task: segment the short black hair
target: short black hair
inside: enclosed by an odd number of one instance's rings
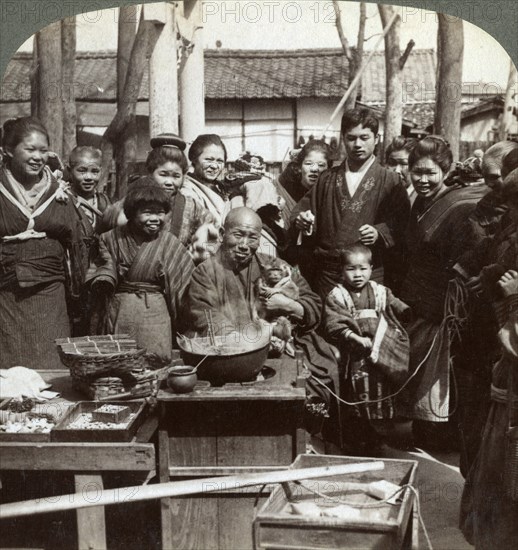
[[[343,136],[351,129],[359,125],[370,129],[376,137],[379,130],[379,122],[369,109],[363,108],[355,108],[344,111],[341,121],[341,127],[340,131]]]
[[[154,204],[163,208],[167,214],[170,210],[170,204],[169,199],[165,191],[149,176],[144,176],[133,182],[124,200],[123,208],[128,221],[134,219],[138,210]]]
[[[343,248],[340,252],[340,258],[342,267],[348,264],[348,259],[354,254],[360,254],[365,255],[368,260],[369,264],[372,264],[372,253],[371,249],[364,245],[360,243],[354,243]]]

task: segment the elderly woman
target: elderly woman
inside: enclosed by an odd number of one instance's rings
[[[0,171],[0,349],[1,367],[20,365],[36,369],[56,369],[60,363],[54,342],[56,338],[70,336],[70,327],[65,298],[67,285],[69,295],[77,295],[82,281],[81,266],[81,233],[79,216],[71,200],[67,200],[46,164],[49,153],[49,136],[44,126],[35,118],[26,117],[8,121],[4,125],[2,146],[5,153],[4,163]]]
[[[396,136],[387,147],[385,151],[385,164],[388,169],[397,173],[401,176],[404,185],[407,190],[411,203],[415,200],[416,195],[409,176],[409,156],[413,148],[415,147],[417,140],[413,138],[406,138],[403,136]]]
[[[447,142],[438,136],[430,136],[418,142],[409,157],[410,175],[417,197],[412,207],[410,219],[406,234],[406,244],[408,252],[408,271],[404,279],[399,297],[412,308],[415,318],[407,329],[411,344],[410,371],[419,370],[406,392],[403,409],[406,415],[414,420],[414,434],[418,443],[425,445],[434,443],[432,433],[439,435],[438,423],[448,421],[450,413],[450,385],[451,365],[455,354],[451,344],[453,334],[451,323],[456,320],[459,305],[454,296],[449,293],[450,280],[454,278],[453,266],[460,255],[474,244],[466,230],[467,219],[482,195],[480,186],[473,187],[445,186],[444,182],[452,163],[452,153]]]
[[[500,255],[501,268],[505,271],[491,289],[497,298],[495,302],[495,310],[499,323],[498,335],[503,355],[493,369],[491,391],[491,405],[482,438],[480,449],[475,462],[468,475],[462,499],[460,525],[466,539],[478,549],[507,548],[514,547],[518,538],[518,501],[516,497],[516,488],[518,484],[515,471],[514,488],[515,496],[511,497],[508,491],[510,481],[504,472],[511,470],[506,462],[516,455],[507,454],[507,446],[512,444],[507,439],[509,424],[518,426],[518,221],[518,168],[506,178],[503,193],[505,203],[508,207],[514,229]],[[508,392],[512,392],[511,407]],[[509,411],[513,417],[509,419]]]
[[[124,201],[124,212],[128,220],[127,224],[116,228],[101,236],[100,251],[95,270],[91,273],[92,291],[99,299],[106,298],[106,309],[103,314],[101,332],[107,334],[124,333],[134,337],[140,346],[147,349],[149,356],[155,358],[158,364],[167,364],[170,360],[180,302],[183,293],[188,284],[194,265],[186,249],[174,235],[164,229],[165,218],[170,208],[169,196],[149,177],[142,177],[133,184]]]

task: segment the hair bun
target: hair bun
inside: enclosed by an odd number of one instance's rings
[[[186,145],[185,141],[176,134],[172,133],[163,133],[156,136],[150,140],[150,144],[153,149],[163,146],[175,147],[182,151],[186,150]]]

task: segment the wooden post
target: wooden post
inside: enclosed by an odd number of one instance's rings
[[[69,155],[71,151],[77,144],[76,136],[77,114],[75,99],[75,64],[76,42],[76,20],[74,16],[65,18],[61,22],[61,41],[62,63],[62,88],[63,128],[62,161],[66,164]]]
[[[113,143],[115,156],[117,185],[116,183],[117,196],[121,197],[126,194],[129,175],[137,156],[137,134],[136,111],[136,104],[133,100],[129,106],[127,122],[120,138]],[[121,6],[119,10],[118,33],[117,64],[117,99],[118,109],[122,109],[124,101],[124,88],[128,69],[128,65],[136,34],[137,6],[132,5],[128,6]]]
[[[462,91],[462,73],[464,40],[463,35],[463,20],[449,15],[438,13],[438,72],[436,90],[436,105],[434,125],[434,131],[449,141],[454,161],[459,159],[460,126]]]
[[[92,508],[78,509],[76,513],[77,517],[78,541],[78,546],[79,550],[103,550],[107,549],[106,540],[105,519],[104,506]],[[76,493],[82,496],[88,492],[95,495],[92,500],[99,498],[103,492],[103,480],[101,475],[81,475],[77,474],[74,476]]]
[[[386,99],[385,120],[383,142],[383,152],[396,136],[401,135],[403,109],[402,104],[402,96],[401,92],[402,88],[400,62],[401,57],[400,44],[400,27],[401,23],[399,15],[396,20],[385,37],[385,60],[386,82]],[[385,27],[394,13],[394,9],[392,6],[379,4],[378,7],[383,27]]]
[[[36,38],[38,54],[38,68],[37,93],[38,116],[49,133],[51,149],[62,158],[63,130],[62,87],[61,24],[59,21],[45,27],[36,34]]]
[[[163,27],[153,50],[149,64],[149,104],[150,114],[149,118],[150,130],[150,139],[161,133],[168,132],[178,133],[178,88],[176,34],[174,6],[164,3],[144,4],[144,19],[163,23]]]
[[[184,18],[178,17],[181,35],[191,42],[182,52],[183,67],[180,74],[180,134],[187,143],[191,143],[199,134],[204,133],[205,122],[204,72],[203,35],[202,31],[201,0],[184,0],[183,4],[184,10]]]

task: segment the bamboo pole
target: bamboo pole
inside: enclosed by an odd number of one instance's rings
[[[384,469],[383,461],[368,462],[308,468],[256,473],[222,477],[217,477],[162,483],[154,485],[125,487],[122,496],[120,488],[101,491],[97,489],[74,494],[64,495],[60,497],[53,497],[51,502],[44,499],[36,499],[0,505],[0,519],[5,519],[22,516],[54,512],[59,512],[90,507],[174,497],[227,490],[234,490],[257,485],[262,485],[307,479],[336,476]]]
[[[366,68],[369,64],[373,56],[376,52],[379,46],[394,23],[399,15],[395,12],[387,24],[371,52],[366,60],[361,66],[347,90],[331,116],[329,121],[322,134],[323,138],[330,127],[332,123],[345,104],[347,100],[358,84]]]

